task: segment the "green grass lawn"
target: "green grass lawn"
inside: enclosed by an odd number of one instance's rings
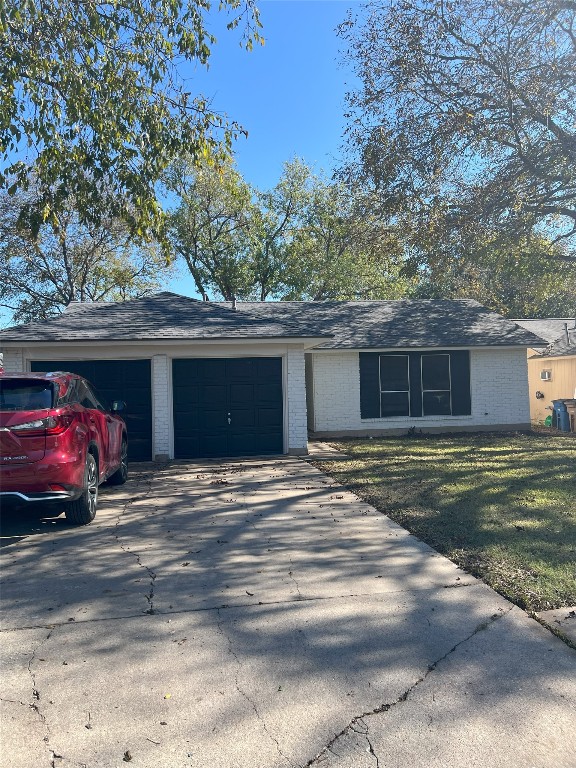
[[[576,440],[572,435],[528,434],[513,433],[388,438],[348,440],[332,443],[349,457],[320,464],[323,470],[421,539],[521,607],[533,611],[576,605]]]

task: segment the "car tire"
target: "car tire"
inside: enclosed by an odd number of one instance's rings
[[[98,491],[98,467],[95,457],[91,454],[87,454],[85,467],[83,488],[81,496],[77,499],[68,503],[65,512],[67,520],[74,525],[87,525],[94,519],[97,507]]]
[[[108,479],[108,483],[112,485],[122,485],[128,480],[128,462],[127,458],[128,448],[127,442],[125,438],[123,438],[121,448],[121,463],[119,467]]]

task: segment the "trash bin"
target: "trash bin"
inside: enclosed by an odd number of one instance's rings
[[[570,420],[566,404],[564,400],[553,400],[553,426],[557,429],[564,432],[570,432]]]
[[[566,406],[568,414],[569,426],[569,431],[576,432],[576,399],[565,399],[564,402]]]

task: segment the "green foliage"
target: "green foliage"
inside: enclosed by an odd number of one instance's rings
[[[576,235],[576,35],[576,3],[571,0],[412,0],[399,3],[373,0],[358,19],[351,17],[340,29],[363,86],[350,96],[352,170],[376,185],[387,205],[399,205],[417,219],[436,209],[438,203],[447,208],[449,226],[470,227],[480,220],[492,227],[526,234],[536,226],[547,227],[550,237],[564,238]]]
[[[174,250],[184,261],[193,277],[197,289],[201,295],[216,294],[227,300],[249,297],[254,285],[254,270],[252,248],[253,237],[252,232],[256,210],[253,200],[253,191],[229,161],[218,164],[206,162],[199,167],[194,163],[185,160],[175,163],[167,175],[166,184],[170,192],[179,195],[179,206],[169,217],[169,231]]]
[[[328,182],[319,177],[315,177],[300,217],[298,228],[294,231],[283,276],[283,298],[294,300],[355,300],[400,298],[411,289],[410,281],[403,276],[403,253],[397,233],[374,214],[372,197],[361,190],[349,187],[337,182]]]
[[[172,268],[168,266],[159,246],[152,244],[135,246],[125,224],[118,220],[104,220],[100,226],[82,224],[75,209],[60,210],[58,225],[51,221],[42,224],[36,236],[18,226],[18,218],[23,206],[27,203],[28,195],[20,192],[13,197],[4,192],[0,196],[0,306],[12,311],[15,323],[46,319],[62,312],[68,304],[75,301],[88,302],[136,298],[159,289],[172,273]]]
[[[212,112],[205,98],[187,92],[178,78],[178,63],[185,60],[207,65],[215,39],[207,30],[208,0],[126,0],[116,3],[63,0],[47,4],[31,0],[1,0],[0,5],[0,153],[3,162],[0,185],[11,194],[30,185],[32,178],[39,194],[22,209],[20,219],[35,236],[46,221],[58,226],[59,215],[73,203],[82,221],[98,226],[107,218],[123,218],[132,234],[142,238],[163,232],[163,217],[154,186],[168,165],[185,152],[194,159],[229,149],[231,140],[242,129]],[[221,0],[220,8],[230,13],[229,29],[243,23],[246,48],[260,41],[258,13],[252,0]]]
[[[168,189],[179,196],[179,205],[170,218],[170,231],[174,250],[183,258],[201,294],[214,294],[227,300],[240,299],[265,300],[269,298],[289,300],[308,300],[390,298],[403,295],[410,288],[410,281],[401,277],[402,253],[393,231],[383,226],[370,210],[370,200],[363,194],[317,176],[300,160],[286,163],[281,178],[273,190],[261,192],[250,187],[231,164],[206,164],[199,169],[184,161],[173,166],[167,178]]]
[[[507,233],[477,224],[467,230],[451,229],[443,216],[430,217],[429,224],[407,234],[414,270],[418,275],[418,284],[414,295],[421,298],[473,298],[488,307],[509,317],[570,317],[576,309],[576,269],[562,244],[555,244],[542,236]]]

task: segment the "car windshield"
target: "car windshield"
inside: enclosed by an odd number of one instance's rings
[[[51,408],[54,400],[54,387],[52,383],[44,381],[36,381],[16,379],[0,379],[0,410],[9,411],[20,411],[37,410]]]

